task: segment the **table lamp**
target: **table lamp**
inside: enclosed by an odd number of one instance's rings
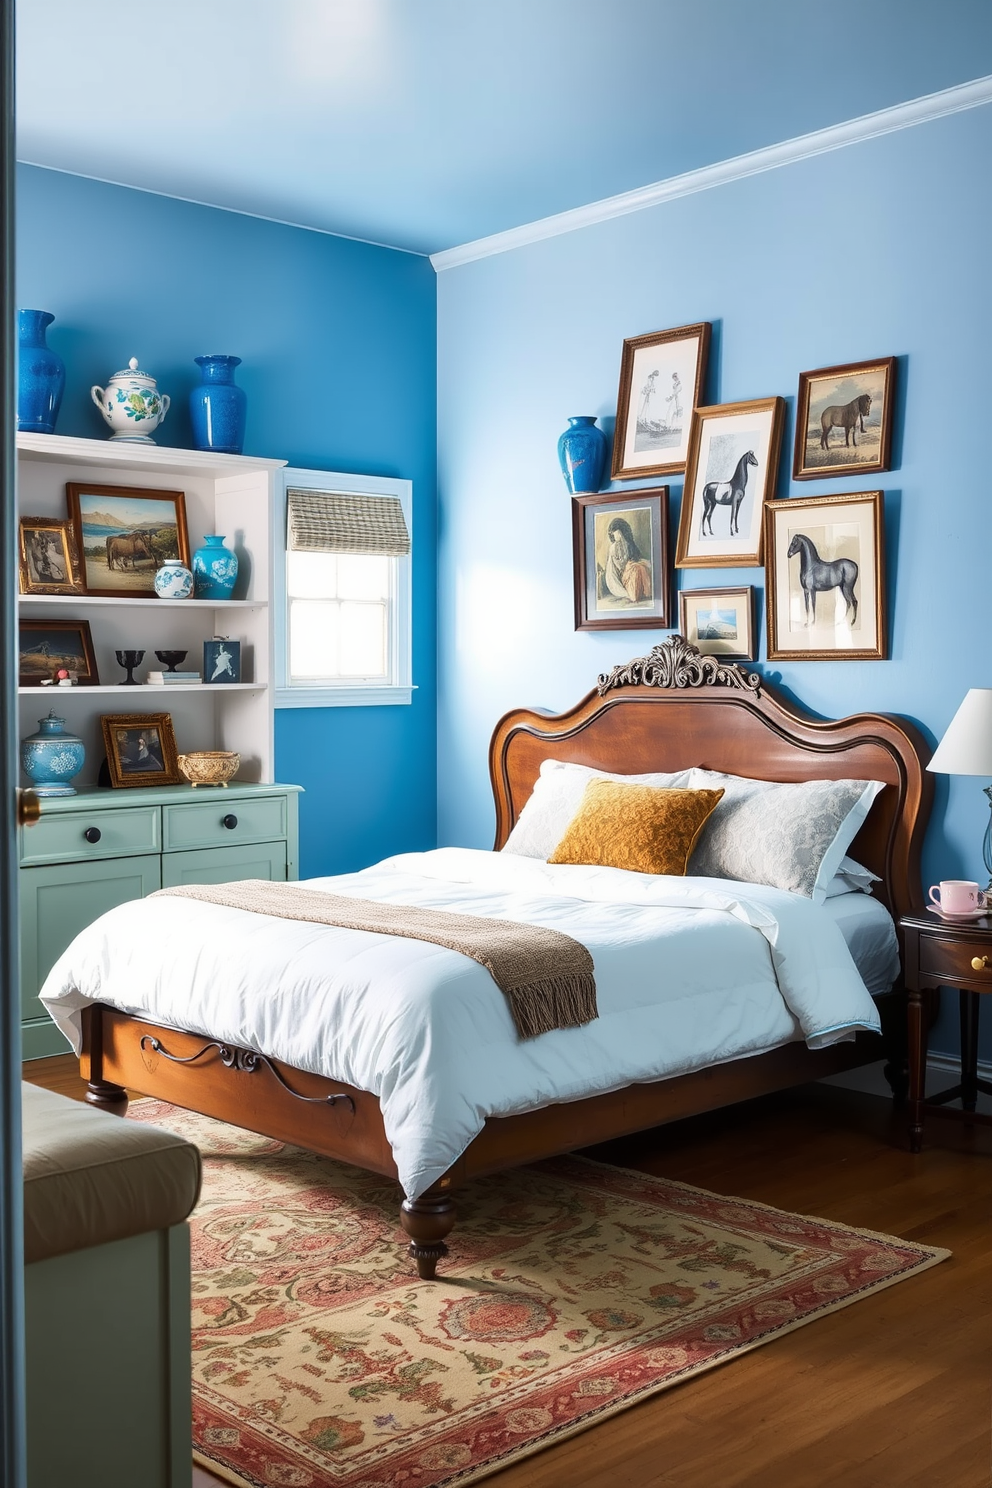
[[[992,688],[974,688],[969,690],[951,721],[927,767],[928,771],[958,775],[972,775],[992,777]],[[992,785],[983,788],[990,804],[990,816],[983,839],[983,860],[992,885]]]

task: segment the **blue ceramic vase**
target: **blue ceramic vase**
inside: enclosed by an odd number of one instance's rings
[[[571,494],[596,493],[601,489],[607,451],[606,435],[596,425],[595,416],[575,416],[569,418],[569,427],[558,439],[558,458],[567,488]]]
[[[190,392],[190,409],[195,447],[200,450],[239,455],[243,450],[246,416],[246,394],[234,381],[234,369],[242,362],[239,357],[227,355],[196,356],[195,361],[201,370],[201,383]]]
[[[53,434],[65,386],[65,366],[61,357],[46,345],[46,329],[56,319],[52,313],[37,310],[23,309],[18,311],[19,360],[17,424],[19,431]]]
[[[180,559],[166,559],[156,571],[153,581],[153,586],[157,596],[164,599],[186,599],[192,596],[194,587],[194,576],[192,571],[184,565]]]
[[[43,797],[70,796],[77,794],[70,782],[82,769],[85,759],[85,749],[81,739],[67,731],[64,720],[56,715],[53,707],[47,717],[39,720],[39,731],[21,740],[21,765],[36,794]]]
[[[237,556],[224,545],[224,536],[215,534],[205,536],[203,545],[193,553],[194,598],[223,601],[230,599],[237,579],[239,565]]]

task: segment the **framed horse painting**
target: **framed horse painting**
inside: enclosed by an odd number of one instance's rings
[[[156,571],[166,559],[177,558],[189,567],[190,551],[187,530],[185,496],[183,491],[157,490],[91,483],[71,482],[66,485],[68,509],[82,563],[86,592],[90,596],[156,599],[154,580]]]
[[[886,657],[884,562],[883,497],[880,491],[772,501],[765,508],[767,572],[768,659],[880,660]]]
[[[797,411],[793,477],[798,480],[871,473],[890,469],[895,358],[890,356],[876,361],[835,366],[800,374]]]
[[[762,505],[774,495],[784,417],[784,401],[780,396],[756,400],[695,409],[692,416],[675,563],[677,568],[748,567],[762,564],[763,530]]]

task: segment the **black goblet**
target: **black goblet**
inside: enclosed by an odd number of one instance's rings
[[[169,672],[175,672],[179,664],[185,659],[188,654],[186,650],[157,650],[153,653],[157,659],[166,666]]]
[[[118,685],[139,685],[133,675],[134,669],[142,662],[145,652],[141,650],[129,649],[125,650],[117,650],[115,653],[118,664],[127,671],[127,675],[124,682]]]

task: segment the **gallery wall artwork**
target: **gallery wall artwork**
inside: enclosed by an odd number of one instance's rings
[[[798,394],[793,477],[798,480],[871,473],[889,469],[892,429],[895,357],[886,357],[873,362],[844,364],[801,374]]]
[[[623,345],[612,463],[613,480],[678,473],[685,470],[691,413],[701,400],[711,332],[711,323],[702,323],[626,339]]]
[[[693,412],[677,545],[676,567],[745,567],[761,565],[763,537],[762,504],[774,495],[784,416],[784,399],[773,397],[697,409]]]
[[[755,602],[755,592],[752,586],[680,591],[680,634],[703,654],[752,661],[757,660],[757,640]]]
[[[572,503],[575,628],[579,630],[665,628],[670,624],[668,568],[668,487],[575,498]]]

